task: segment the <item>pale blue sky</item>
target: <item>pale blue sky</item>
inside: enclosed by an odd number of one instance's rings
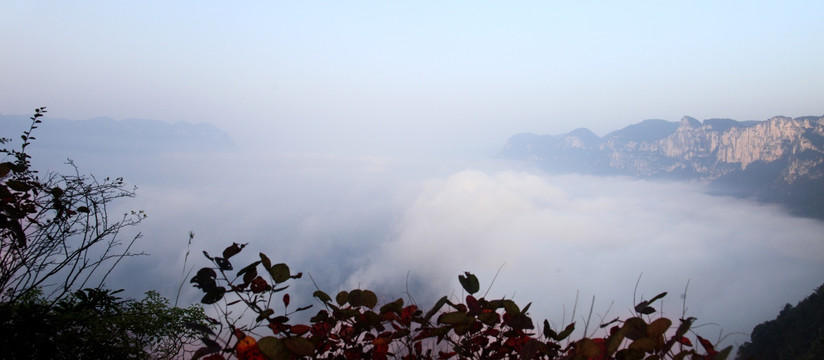
[[[291,2],[151,1],[129,2],[93,1],[0,1],[0,114],[26,114],[37,106],[48,106],[52,117],[79,119],[101,116],[212,123],[229,132],[244,146],[259,148],[269,141],[275,151],[348,152],[379,155],[433,150],[463,152],[499,148],[511,134],[526,131],[555,134],[586,126],[600,135],[651,117],[677,121],[682,115],[762,120],[774,115],[822,115],[824,106],[824,1],[629,1],[625,2],[487,1],[298,1]]]

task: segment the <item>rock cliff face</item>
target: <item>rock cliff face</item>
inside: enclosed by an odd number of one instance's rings
[[[609,174],[682,179],[697,179],[708,182],[713,192],[787,204],[795,212],[802,215],[824,218],[824,117],[811,116],[796,118],[777,116],[768,120],[743,122],[727,119],[709,119],[702,122],[686,116],[679,123],[660,120],[647,120],[608,134],[601,139],[586,129],[579,129],[564,135],[540,136],[533,134],[521,134],[511,137],[500,155],[505,157],[532,161],[549,172],[562,173],[572,172],[609,175]]]

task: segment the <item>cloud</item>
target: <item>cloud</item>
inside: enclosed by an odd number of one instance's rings
[[[635,282],[641,276],[636,301],[668,290],[664,311],[674,318],[682,316],[682,294],[689,280],[686,298],[687,315],[718,323],[724,332],[748,332],[755,324],[774,317],[784,303],[799,301],[824,279],[824,224],[818,221],[791,217],[775,207],[758,205],[743,200],[705,195],[699,185],[684,183],[660,183],[622,178],[604,178],[581,176],[546,176],[527,172],[509,171],[488,172],[468,170],[425,182],[417,198],[408,207],[396,228],[396,238],[382,246],[369,262],[350,277],[350,285],[405,291],[407,276],[420,297],[450,293],[461,295],[456,276],[466,270],[478,274],[485,290],[501,267],[501,271],[489,295],[514,297],[523,304],[535,300],[531,312],[537,319],[548,318],[556,323],[569,318],[578,293],[578,322],[595,295],[597,313],[607,318],[625,314],[632,305]],[[611,314],[604,314],[613,302]]]
[[[759,205],[745,200],[705,195],[701,184],[643,181],[620,177],[552,176],[528,169],[512,170],[512,164],[454,164],[412,163],[383,158],[330,156],[295,154],[274,156],[229,154],[208,156],[176,155],[144,162],[157,166],[144,167],[138,178],[138,197],[123,206],[146,210],[150,217],[139,229],[145,236],[138,246],[153,255],[124,262],[111,277],[112,286],[133,289],[156,289],[173,298],[180,283],[188,230],[196,233],[189,264],[206,266],[200,251],[219,252],[233,241],[251,244],[235,261],[237,265],[254,261],[260,251],[289,264],[293,270],[312,274],[320,288],[330,293],[353,288],[371,288],[382,294],[381,302],[411,295],[424,307],[445,293],[461,298],[457,275],[469,270],[480,277],[483,292],[490,288],[489,296],[512,296],[520,303],[534,302],[530,311],[536,320],[548,319],[557,325],[570,319],[578,297],[575,321],[582,325],[593,296],[595,301],[592,323],[627,315],[634,302],[667,290],[663,311],[672,318],[682,317],[682,294],[689,281],[686,299],[687,315],[718,324],[701,331],[708,336],[723,332],[749,332],[755,324],[774,318],[785,303],[797,303],[824,280],[824,222],[790,216],[777,207]],[[315,290],[308,279],[290,287],[296,303]],[[199,293],[184,283],[183,300],[196,301]],[[732,339],[741,343],[748,338],[738,336]]]

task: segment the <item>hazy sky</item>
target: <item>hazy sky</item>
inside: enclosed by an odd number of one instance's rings
[[[626,315],[637,275],[645,273],[640,289],[646,297],[668,290],[669,315],[680,316],[680,293],[689,279],[688,305],[699,319],[718,322],[725,331],[749,331],[755,324],[773,318],[785,303],[799,301],[824,279],[822,221],[794,218],[776,207],[705,195],[696,184],[659,184],[630,179],[547,175],[508,164],[464,163],[448,157],[493,155],[515,133],[559,134],[584,126],[601,135],[651,117],[677,121],[683,116],[763,120],[775,115],[798,116],[824,114],[824,1],[651,1],[647,2],[541,1],[252,1],[236,3],[212,1],[0,1],[0,114],[30,114],[34,107],[48,106],[50,117],[84,119],[100,116],[211,123],[230,133],[242,151],[222,154],[170,154],[127,157],[101,149],[105,156],[76,159],[83,170],[102,176],[124,176],[139,187],[138,197],[122,207],[148,211],[141,248],[154,255],[123,264],[115,277],[131,290],[156,288],[171,297],[177,289],[188,230],[198,234],[192,250],[201,266],[200,250],[219,252],[233,241],[251,243],[250,257],[262,250],[302,271],[311,272],[326,291],[358,285],[390,289],[404,284],[407,272],[419,293],[456,290],[456,275],[465,270],[477,272],[486,287],[499,266],[505,265],[493,291],[535,303],[534,316],[559,321],[557,309],[572,306],[577,290],[584,305],[596,294],[598,312],[615,300],[614,316]],[[187,287],[186,296],[194,300],[197,292]]]
[[[256,148],[265,145],[278,151],[349,152],[364,154],[396,154],[425,151],[495,151],[512,133],[529,132],[556,134],[587,126],[599,135],[651,117],[677,121],[682,115],[760,120],[776,115],[821,115],[824,96],[824,1],[655,1],[609,2],[587,1],[426,1],[404,2],[370,1],[252,1],[236,3],[213,1],[69,2],[4,0],[0,2],[0,114],[26,114],[37,106],[48,106],[53,116],[74,119],[102,116],[213,123],[232,134],[241,145]]]

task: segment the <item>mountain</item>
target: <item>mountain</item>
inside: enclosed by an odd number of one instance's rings
[[[530,161],[551,173],[580,173],[602,175],[624,175],[648,178],[665,178],[698,180],[708,183],[713,193],[753,198],[761,201],[784,204],[795,214],[824,219],[824,122],[824,117],[810,116],[795,118],[777,116],[765,121],[737,121],[729,119],[709,119],[702,121],[686,116],[679,123],[656,119],[643,121],[610,133],[601,138],[586,129],[578,129],[564,135],[552,135],[519,134],[511,137],[500,153],[501,157]]]
[[[36,147],[41,150],[53,149],[65,151],[69,148],[73,151],[96,153],[105,152],[121,155],[176,152],[205,151],[220,151],[234,148],[234,144],[228,134],[207,123],[194,124],[186,122],[169,123],[155,120],[137,119],[116,120],[103,117],[85,120],[71,120],[55,119],[46,117],[34,132]],[[16,141],[24,130],[28,130],[30,123],[29,116],[19,115],[0,115],[0,137],[10,138]]]

